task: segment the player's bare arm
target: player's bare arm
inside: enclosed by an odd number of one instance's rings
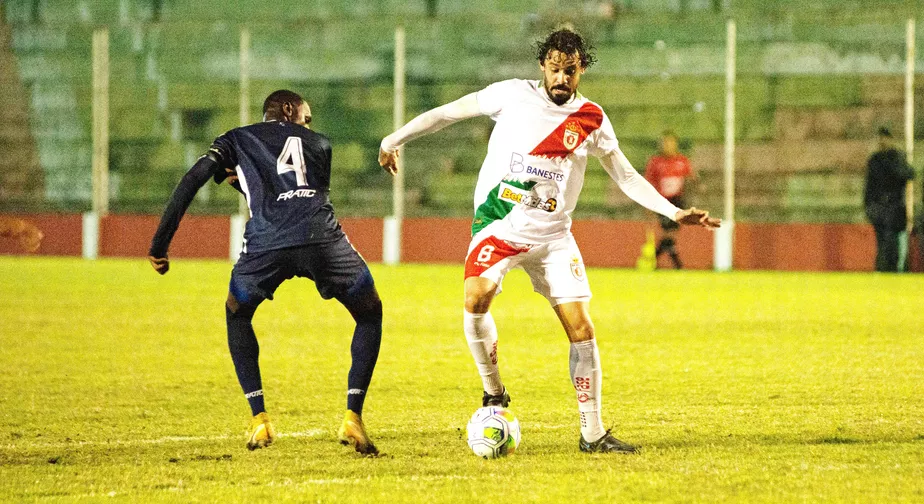
[[[432,133],[461,120],[481,115],[476,94],[472,93],[457,100],[426,112],[418,116],[382,140],[379,155],[379,163],[387,171],[393,175],[397,173],[398,148],[402,145],[415,139]]]
[[[0,217],[0,236],[17,239],[22,250],[31,253],[38,250],[44,237],[43,233],[34,225],[22,219],[7,217]]]

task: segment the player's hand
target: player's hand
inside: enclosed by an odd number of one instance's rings
[[[397,161],[398,163],[398,151],[390,152],[384,150],[380,148],[379,156],[378,160],[380,165],[387,171],[394,176],[398,170]]]
[[[24,221],[24,226],[23,230],[19,235],[19,244],[24,251],[31,253],[35,252],[40,248],[44,235],[39,229],[30,223]]]
[[[169,259],[165,257],[163,258],[158,258],[151,256],[147,256],[153,268],[161,275],[166,274],[169,270]]]
[[[233,185],[238,182],[239,179],[236,170],[228,168],[225,168],[226,176],[226,181],[229,185]]]
[[[721,219],[709,217],[709,213],[710,212],[693,207],[688,209],[678,211],[675,216],[675,221],[680,224],[687,225],[697,225],[708,228],[716,228],[720,227]]]

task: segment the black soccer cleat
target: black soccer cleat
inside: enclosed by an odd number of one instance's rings
[[[594,442],[588,442],[581,436],[579,443],[580,451],[591,453],[617,453],[634,454],[639,452],[640,448],[621,441],[610,434],[610,431],[607,431],[604,436]]]
[[[483,407],[494,406],[498,406],[506,409],[511,401],[511,397],[505,388],[502,394],[496,395],[490,395],[485,391],[483,395],[483,399],[482,404]]]

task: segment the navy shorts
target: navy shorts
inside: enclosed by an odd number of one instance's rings
[[[371,275],[365,262],[346,237],[342,236],[339,240],[327,243],[306,245],[262,252],[242,254],[232,270],[229,290],[240,303],[257,305],[265,299],[272,300],[275,291],[283,281],[297,276],[313,280],[321,296],[326,299],[352,294],[373,283]]]

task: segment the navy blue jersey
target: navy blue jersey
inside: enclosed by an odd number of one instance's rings
[[[331,146],[328,138],[303,126],[288,122],[273,121],[259,123],[230,130],[216,139],[209,151],[218,158],[219,167],[237,171],[240,187],[246,198],[251,217],[246,226],[244,237],[244,252],[259,252],[309,244],[327,243],[338,239],[343,235],[329,199],[331,164]]]

